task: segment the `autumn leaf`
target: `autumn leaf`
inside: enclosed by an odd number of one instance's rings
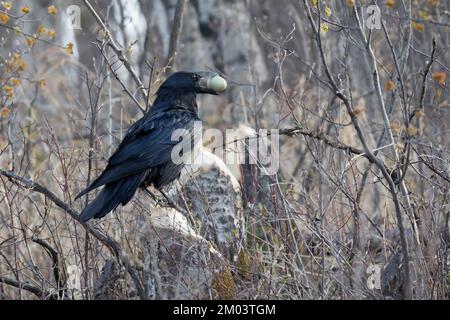
[[[326,16],[329,17],[332,15],[332,11],[330,7],[326,7],[325,12]]]
[[[48,12],[49,14],[54,16],[55,14],[56,16],[57,11],[56,7],[53,5],[52,5],[48,7]]]
[[[10,2],[4,2],[2,1],[1,3],[4,9],[5,8],[6,10],[10,10],[12,7],[12,3]]]
[[[1,13],[0,11],[0,22],[4,24],[6,24],[9,20],[10,19],[8,15],[5,13]]]
[[[73,44],[74,43],[70,42],[66,45],[65,50],[67,53],[72,55],[73,53]]]
[[[423,23],[419,23],[414,21],[412,22],[411,23],[412,28],[419,32],[423,32],[425,29],[425,25]]]
[[[392,9],[393,8],[394,8],[396,4],[395,0],[386,0],[386,6]]]
[[[425,20],[429,20],[429,13],[427,11],[423,10],[419,10],[419,14],[418,14],[421,19]]]
[[[4,119],[5,118],[9,117],[10,113],[10,109],[9,108],[5,106],[5,108],[4,106],[1,110],[1,115]]]
[[[23,33],[22,29],[18,26],[16,26],[13,28],[14,30],[15,35],[21,35]]]
[[[425,116],[425,112],[422,110],[419,110],[415,111],[415,116],[418,118],[424,117]]]
[[[21,8],[21,12],[24,14],[28,14],[31,10],[29,6],[28,5]]]
[[[3,91],[5,91],[7,93],[11,92],[12,90],[13,92],[13,87],[6,85],[4,86],[3,87]]]
[[[14,88],[12,86],[6,85],[4,87],[3,85],[3,90],[9,98],[10,97],[14,96]]]
[[[390,123],[390,128],[393,133],[398,133],[400,130],[400,125],[399,121],[395,120]]]
[[[387,81],[384,87],[386,91],[393,91],[395,88],[395,84],[392,80],[388,80],[390,81]]]
[[[46,33],[46,28],[42,25],[40,25],[37,30],[37,34],[40,35],[42,35]]]
[[[18,64],[18,69],[19,71],[23,71],[25,70],[27,66],[26,62],[22,59],[21,59]]]
[[[440,4],[440,0],[427,0],[427,4],[430,6],[438,6]]]
[[[32,37],[27,37],[26,40],[26,42],[29,47],[33,47],[36,42],[36,39]]]
[[[20,85],[20,80],[15,78],[12,78],[11,81],[12,85],[15,86],[16,86]]]
[[[360,105],[356,106],[353,110],[353,115],[357,117],[361,114],[365,112],[365,110],[364,106]]]
[[[445,85],[447,75],[444,71],[440,71],[432,74],[432,78],[441,85]]]
[[[407,130],[406,128],[407,133],[409,136],[413,136],[417,134],[418,130],[416,127],[412,126],[408,126]]]
[[[54,39],[56,35],[56,31],[54,29],[50,29],[49,31],[48,29],[47,35],[50,39]]]
[[[401,142],[397,142],[395,146],[398,151],[402,151],[404,147],[404,144]]]
[[[27,65],[20,55],[17,53],[13,53],[12,57],[11,58],[8,62],[11,66],[16,67],[19,71],[23,71],[27,66]]]

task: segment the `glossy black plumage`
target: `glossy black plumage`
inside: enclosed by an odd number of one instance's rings
[[[122,141],[108,161],[107,167],[90,185],[77,196],[78,198],[98,187],[104,186],[102,190],[92,202],[84,209],[79,218],[82,223],[93,218],[101,218],[114,209],[120,204],[125,205],[130,201],[139,187],[144,187],[152,184],[158,189],[170,183],[179,177],[183,164],[176,164],[172,162],[171,157],[172,148],[179,142],[171,140],[172,132],[177,129],[185,129],[191,132],[195,121],[200,121],[197,114],[196,93],[203,93],[218,94],[211,89],[199,86],[199,79],[212,74],[180,72],[174,74],[165,81],[158,90],[156,99],[150,111],[130,127]]]

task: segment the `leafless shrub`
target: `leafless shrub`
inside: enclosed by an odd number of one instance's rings
[[[421,8],[415,1],[247,1],[129,1],[83,1],[80,7],[81,29],[74,28],[64,6],[49,6],[44,2],[2,2],[0,13],[0,299],[425,299],[449,299],[449,188],[450,184],[449,127],[448,48],[449,4],[445,1],[425,1]],[[237,138],[244,146],[257,137],[259,129],[280,129],[280,169],[276,174],[264,175],[260,163],[201,165],[191,169],[167,192],[168,198],[139,191],[130,204],[99,221],[79,224],[78,213],[90,199],[74,200],[74,196],[96,176],[130,124],[151,106],[153,95],[167,73],[184,69],[212,69],[228,78],[229,90],[220,97],[199,97],[200,114],[206,126],[219,129],[238,128],[250,134]],[[225,144],[224,149],[233,150],[233,146]]]

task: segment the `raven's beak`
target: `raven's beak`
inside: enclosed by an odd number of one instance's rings
[[[198,92],[201,93],[218,94],[222,92],[227,88],[227,84],[226,80],[215,73],[205,72],[201,72],[197,74],[201,77],[198,81]]]

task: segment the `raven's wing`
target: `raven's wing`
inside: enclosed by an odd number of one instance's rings
[[[176,111],[170,111],[146,117],[143,117],[130,128],[122,141],[108,161],[108,165],[99,177],[92,182],[90,186],[81,192],[76,198],[78,198],[92,190],[105,184],[133,175],[171,160],[171,155],[172,149],[179,141],[172,141],[172,133],[177,129],[185,129],[189,130],[193,125],[195,121],[199,120],[197,116],[191,113]]]
[[[195,121],[200,119],[192,113],[176,111],[172,111],[155,115],[137,126],[136,128],[131,128],[121,143],[108,161],[109,165],[114,166],[119,165],[125,162],[137,162],[146,161],[148,167],[153,167],[170,160],[170,150],[180,141],[173,141],[172,136],[173,132],[178,129],[183,129],[190,131]]]

